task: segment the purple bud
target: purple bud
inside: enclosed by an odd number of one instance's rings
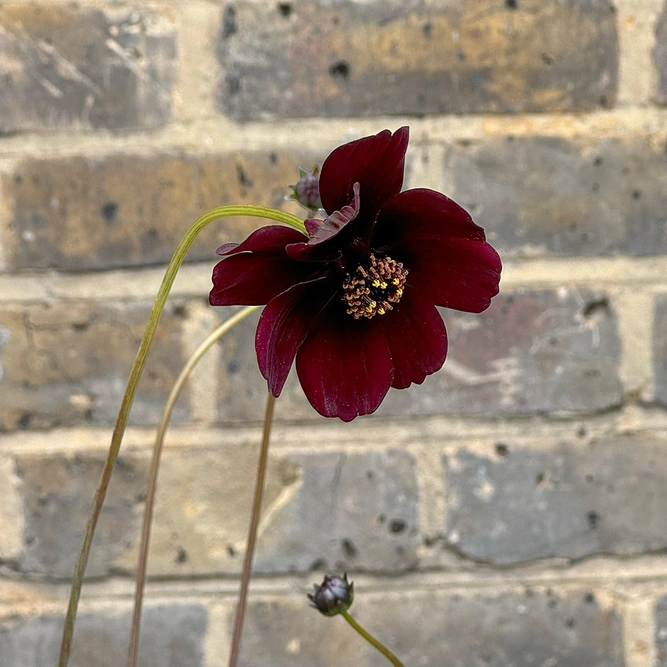
[[[343,612],[347,611],[352,604],[354,598],[353,583],[348,581],[346,573],[342,577],[335,575],[325,575],[323,582],[320,586],[314,585],[315,593],[308,595],[314,606],[323,614],[327,616],[333,616]]]
[[[298,168],[299,180],[293,185],[287,186],[294,191],[285,197],[286,200],[294,200],[309,211],[313,213],[317,212],[321,206],[321,202],[319,190],[319,167],[315,166],[310,173],[300,167]]]

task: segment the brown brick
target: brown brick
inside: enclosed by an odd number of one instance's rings
[[[0,383],[0,429],[39,428],[86,423],[112,423],[115,419],[125,387],[150,311],[146,304],[126,306],[108,304],[74,304],[7,306],[0,311],[0,361],[2,372]],[[161,413],[164,402],[183,363],[180,338],[180,319],[167,311],[158,329],[145,374],[140,384],[130,420],[138,424],[155,423]],[[177,409],[176,420],[182,419],[189,413],[183,403]]]
[[[580,110],[613,105],[616,96],[618,50],[615,14],[610,0],[522,0],[512,3],[501,0],[465,0],[455,3],[404,3],[376,0],[360,3],[334,3],[318,0],[295,3],[266,3],[253,0],[240,0],[224,4],[218,54],[224,70],[218,92],[220,110],[240,120],[275,117],[363,116],[381,114],[406,114]]]
[[[593,555],[632,555],[665,551],[667,547],[667,517],[661,509],[667,502],[667,442],[664,437],[644,433],[606,438],[589,444],[574,441],[551,444],[545,443],[535,450],[505,441],[486,455],[461,449],[447,457],[448,537],[450,545],[463,555],[478,561],[504,565],[551,557],[579,559]]]
[[[600,292],[563,288],[559,290],[525,290],[505,291],[493,301],[491,307],[481,315],[445,311],[449,340],[449,353],[443,369],[418,386],[403,390],[391,390],[377,413],[384,415],[457,413],[492,414],[515,414],[541,412],[593,412],[620,405],[623,400],[623,390],[619,379],[620,347],[615,315],[607,295]],[[224,421],[261,421],[266,385],[258,370],[254,346],[255,316],[233,329],[221,342],[221,374],[219,396],[219,416]],[[293,371],[276,406],[276,419],[319,418],[306,401]]]
[[[7,250],[9,267],[14,269],[49,268],[83,270],[166,262],[170,259],[178,243],[194,220],[211,208],[222,205],[249,203],[280,208],[284,205],[285,184],[296,181],[296,166],[300,164],[311,166],[318,161],[313,156],[268,152],[233,153],[202,157],[164,154],[152,156],[118,155],[27,160],[2,179],[9,215]],[[199,238],[188,255],[189,259],[215,259],[215,248],[223,242],[240,239],[264,222],[242,218],[229,218],[214,223]]]
[[[665,2],[660,16],[656,23],[655,30],[655,45],[653,53],[654,64],[657,71],[657,88],[655,92],[655,97],[656,101],[662,104],[667,104],[667,2]]]
[[[104,458],[103,454],[86,454],[45,458],[34,456],[21,456],[16,467],[21,480],[25,520],[24,551],[20,562],[22,571],[57,578],[71,578],[96,489],[100,480]],[[131,552],[133,556],[143,510],[147,473],[146,460],[121,456],[115,469],[99,522],[86,574],[90,577],[107,575],[114,566]]]
[[[476,221],[488,231],[490,239],[503,255],[610,255],[615,254],[650,255],[667,253],[667,229],[664,218],[667,196],[664,186],[667,170],[664,148],[640,139],[609,139],[598,141],[573,141],[557,138],[510,138],[479,142],[467,142],[454,145],[449,152],[447,166],[453,186],[452,196],[471,212]]]
[[[351,613],[361,624],[392,649],[405,665],[472,667],[510,665],[517,667],[553,666],[564,667],[619,667],[624,666],[621,616],[617,609],[603,607],[592,592],[583,589],[562,591],[537,588],[490,593],[469,590],[458,592],[437,590],[390,594],[394,582],[388,581],[379,593],[357,589]],[[310,667],[314,665],[354,665],[358,667],[383,667],[388,661],[353,632],[342,619],[325,617],[307,606],[305,594],[302,599],[280,599],[250,600],[240,665],[244,667]]]
[[[138,663],[145,667],[204,667],[204,647],[207,624],[207,610],[203,605],[172,602],[157,606],[149,605],[144,613]],[[78,615],[70,667],[116,667],[126,661],[131,615],[130,611],[125,608],[117,613],[112,610],[82,612]],[[19,667],[55,665],[58,659],[63,621],[61,617],[48,615],[29,617],[22,617],[6,620],[0,624],[0,663],[4,667]]]
[[[171,117],[177,66],[175,17],[172,11],[152,9],[146,7],[97,9],[71,5],[58,7],[33,4],[5,4],[0,10],[0,80],[3,92],[0,98],[0,132],[54,128],[93,129],[148,128],[164,125]]]

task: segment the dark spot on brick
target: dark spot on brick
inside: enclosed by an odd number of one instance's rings
[[[404,531],[407,525],[405,521],[401,519],[395,519],[390,522],[389,528],[392,533],[396,534],[400,533]]]
[[[325,570],[327,565],[326,560],[320,558],[313,561],[313,562],[310,566],[310,570],[314,571],[317,570]]]
[[[366,478],[369,480],[373,480],[375,475],[374,476],[374,472],[372,470],[368,470],[366,473]]]
[[[41,216],[36,214],[31,217],[30,222],[32,226],[38,228],[42,228],[46,227],[46,220]]]
[[[235,74],[228,74],[226,78],[226,84],[229,95],[236,95],[240,92],[241,88],[241,81],[239,76]]]
[[[632,191],[632,198],[636,200],[640,199],[642,195],[642,191],[636,189]]]
[[[506,444],[502,443],[496,443],[495,446],[495,451],[496,455],[502,458],[507,456],[509,453],[509,448]]]
[[[228,544],[226,549],[229,556],[231,557],[235,557],[237,552],[236,553],[236,549],[230,544]]]
[[[458,52],[457,55],[459,62],[463,62],[466,60],[466,56],[465,53],[461,52]]]
[[[591,191],[594,192],[595,192],[599,191],[600,187],[599,183],[595,182],[594,182],[591,187]]]
[[[594,481],[594,475],[589,473],[585,475],[585,481],[588,483],[593,483]]]
[[[188,556],[187,552],[183,547],[179,546],[177,549],[177,553],[176,560],[177,563],[186,563],[188,560]]]
[[[176,304],[172,309],[172,314],[177,317],[183,319],[187,317],[188,313],[187,307],[183,304]]]
[[[536,484],[539,485],[543,483],[545,478],[545,473],[543,472],[541,472],[536,475]]]
[[[23,177],[20,175],[16,175],[14,178],[14,183],[18,185],[21,185],[23,182]]]
[[[422,31],[425,37],[430,38],[432,34],[432,25],[431,23],[427,23],[423,25]]]
[[[337,62],[330,66],[329,70],[329,74],[335,79],[341,79],[345,80],[349,78],[350,72],[350,66],[346,61],[342,60]]]
[[[32,415],[28,413],[24,413],[19,417],[17,424],[20,429],[26,429],[30,428],[32,421]]]
[[[108,223],[114,222],[116,220],[118,211],[118,204],[114,202],[110,202],[102,205],[101,213],[105,221]]]
[[[552,65],[556,62],[555,61],[552,56],[545,52],[541,53],[541,59],[545,65]]]
[[[608,315],[610,307],[608,299],[604,296],[603,298],[597,299],[590,302],[583,308],[582,313],[585,318],[589,318],[597,314],[601,314]]]
[[[346,538],[341,541],[341,545],[346,557],[349,558],[354,558],[358,553],[357,549],[353,543],[349,538]]]
[[[378,514],[377,520],[379,524],[383,524],[386,520],[386,516],[384,514],[380,514],[379,516]]]
[[[596,166],[601,166],[603,163],[603,158],[599,156],[595,158],[593,164]]]
[[[552,597],[551,597],[548,602],[548,607],[553,609],[554,608],[558,605],[558,600]]]
[[[587,431],[586,427],[582,425],[577,431],[577,436],[581,438],[583,438],[587,436]]]
[[[158,236],[158,231],[156,228],[152,227],[146,231],[145,236],[146,240],[150,241],[154,241],[157,240]]]
[[[505,6],[506,8],[511,10],[515,10],[518,8],[518,4],[517,0],[505,0]]]
[[[89,328],[90,324],[89,322],[77,322],[72,324],[71,329],[78,332],[82,332],[87,330]]]
[[[596,529],[598,525],[600,520],[600,516],[597,512],[593,511],[589,511],[587,514],[587,519],[590,529]]]
[[[50,498],[49,494],[44,496],[40,496],[38,499],[38,504],[43,507],[49,503]]]
[[[278,157],[276,153],[272,152],[269,155],[269,160],[270,164],[275,165],[278,163]]]
[[[279,12],[281,16],[285,18],[289,18],[292,14],[293,8],[291,3],[279,3],[277,6]]]
[[[238,361],[234,360],[230,360],[227,364],[227,368],[229,373],[233,374],[238,373],[240,369],[240,365]]]
[[[592,604],[595,603],[595,595],[591,592],[587,592],[584,597],[584,601],[588,604]]]
[[[576,621],[573,617],[569,617],[565,622],[565,627],[569,628],[570,629],[574,628],[576,625]]]
[[[600,98],[599,102],[602,107],[608,107],[610,106],[608,98],[606,95],[602,95]]]
[[[226,39],[238,32],[238,29],[236,21],[236,11],[234,7],[228,4],[224,9],[223,13],[222,30],[222,36]]]
[[[253,183],[251,179],[248,177],[243,168],[241,164],[237,164],[236,168],[237,174],[237,178],[241,186],[246,187],[251,187]]]

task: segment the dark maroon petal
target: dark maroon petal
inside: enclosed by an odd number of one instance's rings
[[[294,228],[280,225],[268,225],[260,228],[253,232],[241,244],[231,243],[223,244],[216,250],[216,254],[223,255],[237,254],[243,252],[251,252],[284,249],[286,245],[305,240],[305,235]]]
[[[442,194],[429,190],[410,190],[396,196],[383,207],[378,218],[372,243],[373,247],[404,263],[408,271],[407,284],[417,288],[423,296],[437,305],[470,312],[480,312],[487,308],[492,297],[498,293],[501,268],[501,261],[496,251],[486,242],[483,230],[475,224],[465,210]]]
[[[209,295],[210,304],[216,306],[239,305],[263,305],[295,284],[303,282],[312,274],[312,266],[292,261],[282,249],[278,252],[243,253],[229,256],[217,263],[213,270],[213,287]]]
[[[296,354],[308,333],[317,320],[317,316],[331,296],[323,279],[297,285],[271,300],[261,314],[255,337],[255,344],[259,368],[268,383],[269,390],[277,397],[281,393]]]
[[[391,384],[393,369],[390,351],[379,318],[361,322],[349,317],[338,318],[326,316],[336,308],[331,308],[320,317],[320,326],[309,335],[297,354],[297,372],[305,394],[312,406],[324,417],[337,417],[349,422],[357,416],[372,413],[379,407]]]
[[[392,135],[390,131],[386,130],[374,136],[366,137],[341,146],[333,151],[324,162],[320,177],[320,191],[322,203],[326,212],[330,214],[350,204],[353,199],[353,185],[358,182],[361,186],[361,218],[372,220],[384,202],[399,192],[402,186],[404,173],[404,161],[408,143],[409,131],[408,127],[402,127]]]
[[[447,336],[445,326],[441,316],[433,304],[420,296],[415,289],[407,288],[398,307],[394,310],[380,317],[391,353],[394,366],[394,375],[391,387],[401,389],[406,388],[412,383],[421,384],[427,376],[442,368],[447,352]]]

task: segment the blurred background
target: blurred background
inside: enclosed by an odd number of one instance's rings
[[[339,620],[324,618],[309,607],[304,593],[328,571],[348,571],[356,586],[355,616],[413,666],[659,667],[667,665],[667,32],[667,4],[659,0],[243,0],[12,2],[0,8],[0,666],[41,667],[55,664],[70,578],[124,386],[165,266],[187,226],[206,209],[225,204],[251,203],[301,211],[282,200],[300,165],[309,169],[345,140],[410,124],[406,185],[442,190],[469,210],[504,258],[501,293],[482,316],[446,312],[451,352],[443,370],[409,390],[391,393],[377,414],[346,425],[316,416],[292,378],[278,402],[265,505],[242,655],[244,667],[382,666],[386,662]],[[144,667],[222,667],[226,662],[266,393],[252,346],[255,319],[236,328],[203,360],[174,415],[161,472],[140,663]],[[93,547],[76,635],[73,667],[124,665],[149,455],[162,406],[187,356],[228,313],[207,305],[216,245],[243,238],[257,222],[229,218],[213,225],[194,246],[161,322]]]

